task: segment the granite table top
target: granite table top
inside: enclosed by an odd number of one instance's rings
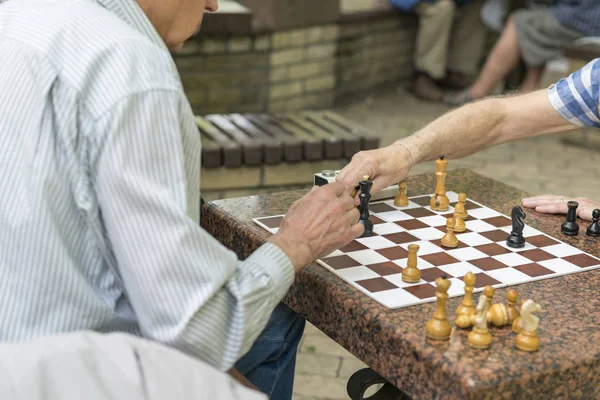
[[[435,302],[394,310],[387,309],[314,262],[299,274],[284,301],[322,331],[414,399],[519,399],[600,398],[600,269],[514,286],[521,299],[532,298],[543,306],[538,333],[542,343],[538,352],[528,353],[517,350],[514,343],[515,335],[509,327],[501,328],[489,327],[494,339],[489,350],[475,350],[468,345],[468,331],[454,328],[455,311],[463,296],[449,299],[447,304],[448,316],[454,327],[450,340],[439,342],[428,339],[425,334],[425,326],[436,306]],[[306,191],[289,192],[215,201],[206,205],[203,210],[202,221],[203,227],[243,259],[267,240],[270,234],[252,222],[252,218],[285,213],[292,202],[301,197]],[[467,193],[468,197],[507,215],[528,193],[466,170],[449,171],[446,183],[447,190]],[[600,256],[600,241],[585,235],[585,222],[580,222],[580,234],[573,238],[562,234],[560,228],[565,216],[542,215],[528,209],[526,224],[596,256]],[[433,193],[435,186],[435,174],[412,176],[407,179],[409,196]],[[508,288],[496,289],[495,301],[505,301]]]

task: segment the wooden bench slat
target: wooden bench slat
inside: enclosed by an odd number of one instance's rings
[[[323,159],[323,140],[318,139],[308,133],[298,126],[287,119],[286,117],[279,116],[277,117],[269,117],[286,131],[302,140],[305,144],[304,149],[304,155],[306,160],[319,160]]]
[[[304,156],[304,143],[298,138],[290,134],[284,130],[278,125],[273,123],[268,117],[263,115],[245,114],[244,117],[267,134],[281,141],[283,148],[283,160],[287,162],[297,162],[302,160]]]
[[[373,135],[367,131],[362,127],[358,126],[354,123],[339,115],[330,111],[323,112],[325,118],[333,123],[337,124],[351,133],[361,138],[362,140],[362,150],[369,150],[379,148],[380,138]]]
[[[292,113],[287,115],[288,119],[302,128],[311,133],[316,137],[323,140],[325,156],[326,159],[338,159],[342,157],[343,153],[343,142],[340,138],[335,136],[331,132],[326,130],[310,121],[300,114]]]
[[[263,154],[262,144],[254,141],[245,133],[239,129],[230,121],[225,116],[213,114],[213,115],[206,116],[206,119],[211,122],[232,138],[234,140],[242,146],[243,162],[246,165],[260,165],[263,160]]]
[[[222,150],[220,146],[206,135],[202,134],[199,128],[202,147],[201,166],[207,168],[214,168],[218,167],[222,165]]]
[[[303,113],[308,120],[328,130],[337,136],[342,138],[344,157],[348,159],[352,159],[352,156],[361,150],[361,138],[352,134],[340,126],[333,123],[326,119],[322,112],[308,111]]]
[[[229,137],[221,132],[203,117],[197,116],[195,119],[197,125],[202,135],[205,135],[220,146],[222,149],[222,164],[228,167],[239,167],[242,163],[242,150],[240,146],[229,138]]]
[[[229,114],[229,118],[233,124],[246,133],[253,137],[256,142],[263,145],[263,157],[265,164],[271,165],[281,162],[283,155],[283,145],[280,139],[270,136],[263,130],[259,128],[246,118],[240,114]]]

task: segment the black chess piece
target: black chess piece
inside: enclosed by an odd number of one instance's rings
[[[600,209],[594,209],[592,213],[593,222],[592,224],[588,226],[586,233],[588,236],[595,237],[600,237],[600,226],[599,222],[600,218]]]
[[[360,237],[369,237],[373,235],[373,224],[370,220],[369,204],[371,197],[370,193],[373,182],[367,179],[365,179],[359,182],[360,192],[359,196],[360,204],[360,222],[364,227],[364,232]]]
[[[514,206],[511,213],[512,223],[512,230],[506,241],[507,245],[512,248],[522,248],[525,244],[525,240],[522,233],[525,225],[522,220],[527,217],[523,210],[520,206]]]
[[[562,232],[566,235],[571,236],[575,236],[578,234],[579,228],[578,224],[576,223],[578,202],[574,201],[570,201],[567,203],[568,209],[566,220],[561,226]]]

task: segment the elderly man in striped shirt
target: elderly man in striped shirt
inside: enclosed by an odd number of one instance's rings
[[[385,148],[357,153],[352,160],[340,173],[337,178],[345,184],[349,192],[365,173],[374,179],[372,193],[404,179],[415,164],[436,159],[440,153],[451,159],[462,158],[489,147],[514,140],[541,135],[570,131],[582,127],[600,128],[599,96],[600,92],[600,59],[595,59],[580,70],[545,89],[514,97],[489,98],[465,105],[437,119],[412,136],[400,140]],[[522,205],[543,213],[567,213],[567,199],[559,195],[545,195],[523,199]],[[579,206],[577,210],[579,218],[591,221],[593,209],[600,208],[600,202],[578,197]]]
[[[128,332],[177,348],[241,379],[239,373],[274,399],[291,399],[296,351],[305,320],[280,302],[302,267],[363,234],[353,200],[338,182],[312,191],[292,206],[277,235],[243,262],[199,227],[200,136],[169,50],[175,50],[199,29],[205,9],[216,11],[218,0],[0,0],[0,287],[0,341],[26,340],[71,331]]]

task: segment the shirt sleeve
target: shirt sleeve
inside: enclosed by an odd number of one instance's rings
[[[548,88],[548,95],[551,102],[556,111],[566,120],[577,126],[584,127],[600,127],[599,102],[600,70],[600,59],[595,59],[581,69],[562,79]]]
[[[175,90],[154,90],[130,96],[120,102],[95,121],[94,135],[99,138],[98,152],[90,162],[94,165],[96,188],[103,221],[128,298],[136,314],[143,335],[196,356],[222,370],[227,370],[247,351],[264,328],[272,312],[288,290],[294,280],[294,271],[290,260],[280,248],[270,243],[265,244],[243,262],[200,227],[197,220],[199,199],[200,137],[190,108],[182,92]]]

